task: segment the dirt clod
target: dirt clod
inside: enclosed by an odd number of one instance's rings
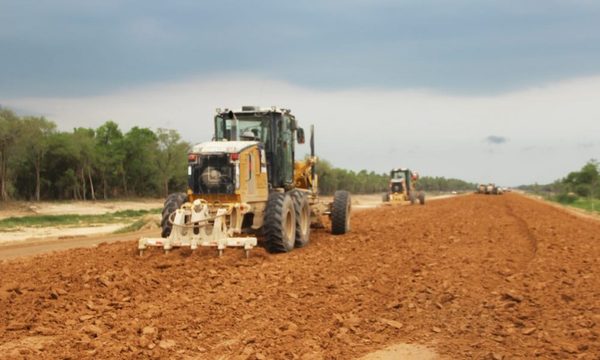
[[[90,325],[86,325],[80,329],[81,331],[82,332],[89,335],[93,337],[98,337],[103,332],[101,328],[95,325],[91,324]]]
[[[175,346],[176,344],[177,343],[173,340],[163,340],[159,342],[159,347],[162,349],[169,349]]]
[[[381,318],[380,321],[385,324],[397,329],[401,329],[403,326],[403,324],[397,321],[386,319]]]

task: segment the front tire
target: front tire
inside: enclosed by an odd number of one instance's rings
[[[294,201],[294,206],[296,219],[295,236],[295,247],[300,248],[306,246],[310,240],[311,211],[308,196],[303,192],[296,190],[292,190],[290,193]]]
[[[187,195],[184,193],[171,193],[165,201],[162,212],[161,229],[161,237],[166,238],[169,236],[172,230],[172,225],[169,220],[171,214],[181,207],[187,200]]]
[[[291,196],[288,194],[277,192],[272,192],[269,196],[265,213],[264,224],[265,243],[267,251],[274,253],[288,252],[294,249],[296,230],[296,215],[294,207],[294,202]]]
[[[331,212],[332,234],[337,235],[345,234],[350,231],[351,196],[349,192],[341,190],[334,192],[334,197]]]
[[[388,193],[384,193],[382,197],[382,202],[389,202],[390,200],[390,194]]]
[[[426,204],[425,203],[425,194],[424,192],[420,192],[418,195],[419,204],[422,205]]]

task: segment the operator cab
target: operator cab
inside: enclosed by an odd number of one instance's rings
[[[281,109],[276,107],[262,108],[255,106],[243,106],[241,110],[217,109],[214,121],[214,137],[212,142],[196,145],[190,154],[188,171],[190,188],[194,194],[233,194],[240,185],[238,181],[239,176],[238,161],[240,152],[252,147],[258,147],[258,155],[260,164],[264,164],[264,169],[268,174],[269,188],[281,188],[288,189],[294,187],[294,175],[295,139],[300,144],[304,143],[304,130],[298,127],[295,117],[288,109]]]
[[[393,169],[390,173],[390,182],[389,186],[392,193],[400,193],[404,192],[404,188],[406,187],[407,182],[407,178],[408,169]]]
[[[289,109],[281,109],[276,107],[262,108],[255,106],[243,106],[241,110],[224,110],[218,109],[215,118],[215,141],[257,141],[266,158],[269,183],[272,188],[289,188],[293,187],[294,177],[295,139],[300,144],[304,143],[304,130],[298,127],[296,119]]]
[[[215,141],[258,141],[264,144],[269,143],[269,134],[271,131],[271,122],[274,116],[268,110],[263,112],[257,107],[252,107],[244,106],[241,111],[226,110],[217,109],[217,114],[215,117]]]

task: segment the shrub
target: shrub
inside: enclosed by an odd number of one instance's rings
[[[556,201],[563,204],[571,204],[575,202],[578,198],[577,195],[576,195],[572,193],[561,193],[555,196],[555,201]]]

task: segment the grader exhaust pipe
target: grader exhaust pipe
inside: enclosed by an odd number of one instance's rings
[[[237,141],[239,140],[238,121],[238,120],[234,112],[230,110],[227,115],[228,119],[233,120],[232,122],[231,131],[231,140],[233,141]]]
[[[310,155],[314,160],[315,154],[314,135],[314,125],[311,125],[310,130]],[[316,164],[313,164],[311,170],[311,175],[313,184],[316,176]]]

